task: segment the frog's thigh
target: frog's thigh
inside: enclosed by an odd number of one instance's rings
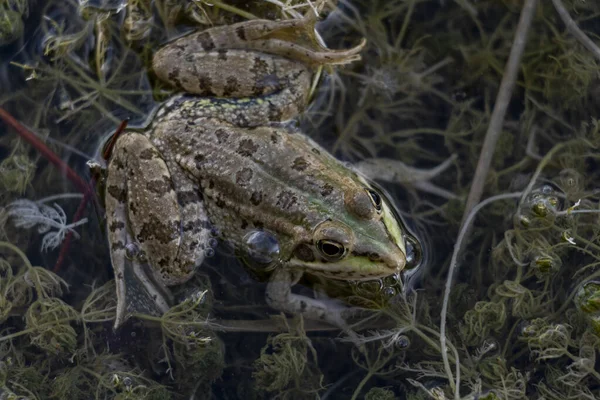
[[[273,272],[266,289],[266,302],[273,308],[295,314],[301,314],[306,318],[314,320],[321,320],[329,323],[346,331],[347,327],[346,322],[342,316],[345,308],[340,307],[339,303],[322,299],[315,299],[305,296],[293,293],[291,289],[301,277],[302,273],[288,270],[282,268]]]
[[[125,160],[127,172],[127,212],[132,236],[143,251],[153,271],[159,273],[156,277],[166,284],[170,284],[170,276],[180,276],[188,274],[193,270],[193,265],[182,265],[176,261],[181,239],[181,221],[179,207],[168,168],[158,151],[146,137],[137,133],[128,133],[119,139],[115,148],[115,156]]]
[[[126,249],[132,245],[135,240],[131,236],[128,215],[128,187],[127,183],[130,170],[128,164],[128,148],[121,146],[128,143],[127,138],[122,144],[119,139],[115,148],[114,153],[108,168],[105,199],[107,219],[107,227],[112,265],[114,270],[117,296],[117,306],[114,327],[118,328],[125,320],[131,312],[144,312],[152,314],[163,312],[168,309],[168,302],[165,296],[156,290],[144,271],[144,267],[138,257],[131,259],[126,256]]]

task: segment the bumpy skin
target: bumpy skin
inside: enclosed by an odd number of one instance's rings
[[[386,201],[373,196],[369,185],[363,178],[342,164],[309,138],[280,122],[294,118],[306,105],[314,65],[343,63],[355,60],[362,45],[350,50],[334,51],[321,48],[311,41],[313,25],[311,20],[280,21],[252,21],[192,34],[175,41],[157,52],[153,64],[157,76],[189,94],[173,98],[162,106],[150,127],[139,134],[129,130],[117,140],[108,169],[106,200],[111,255],[116,277],[118,301],[116,328],[132,312],[164,312],[169,306],[168,286],[185,282],[202,262],[214,226],[220,237],[242,253],[245,249],[247,233],[260,230],[273,234],[280,246],[279,257],[268,266],[272,276],[267,288],[267,301],[275,308],[322,319],[343,327],[342,310],[326,302],[293,294],[291,288],[304,273],[318,274],[334,279],[374,279],[399,272],[406,265],[404,233]],[[334,243],[344,247],[340,256],[331,257],[323,252],[322,243]]]

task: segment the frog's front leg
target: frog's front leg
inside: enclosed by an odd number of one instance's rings
[[[431,169],[421,169],[409,166],[397,160],[382,158],[373,158],[360,161],[354,164],[354,168],[372,180],[397,183],[407,186],[411,186],[424,192],[439,196],[449,200],[459,198],[455,194],[437,186],[430,182],[431,179],[437,176],[450,167],[456,158],[456,155],[453,155],[439,165]]]
[[[279,310],[291,313],[295,315],[300,314],[307,319],[324,321],[345,331],[350,332],[343,314],[351,309],[334,300],[322,299],[316,299],[293,293],[292,288],[300,279],[303,273],[300,271],[296,271],[284,268],[278,268],[272,274],[266,288],[266,300],[269,306]]]
[[[196,265],[201,264],[205,251],[199,243],[207,238],[208,228],[201,224],[199,229],[194,224],[202,220],[203,211],[199,202],[190,201],[190,197],[199,196],[193,188],[188,188],[190,192],[184,200],[173,189],[173,183],[185,189],[184,174],[178,170],[172,175],[166,163],[146,136],[128,131],[117,140],[108,168],[106,196],[107,227],[117,290],[117,312],[115,328],[121,325],[129,314],[137,312],[146,313],[162,313],[168,309],[169,293],[167,286],[185,282],[193,273]]]

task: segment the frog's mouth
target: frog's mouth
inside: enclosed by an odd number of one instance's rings
[[[308,262],[292,259],[287,263],[289,267],[301,269],[306,273],[320,276],[331,279],[342,280],[355,280],[359,281],[377,279],[392,275],[401,271],[404,266],[404,256],[396,262],[390,265],[382,260],[377,262],[371,261],[368,257],[355,255],[342,261],[334,263],[312,262]]]

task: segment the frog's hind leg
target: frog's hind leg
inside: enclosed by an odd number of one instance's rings
[[[166,286],[182,283],[190,278],[203,258],[203,248],[196,239],[204,239],[209,232],[205,225],[195,226],[202,221],[200,206],[188,200],[198,194],[189,193],[187,201],[185,192],[176,193],[172,183],[181,184],[183,189],[187,188],[182,181],[182,173],[176,168],[177,172],[172,174],[157,150],[146,137],[138,133],[128,132],[118,139],[108,167],[106,205],[111,256],[116,279],[118,304],[115,327],[119,326],[132,312],[159,314],[168,310],[170,293]]]
[[[108,166],[105,197],[107,221],[107,229],[109,241],[111,260],[115,276],[117,300],[116,316],[114,324],[115,329],[121,326],[131,313],[142,312],[156,314],[166,311],[169,307],[167,297],[160,292],[152,299],[150,294],[153,284],[145,272],[144,257],[139,245],[132,237],[128,215],[128,176],[132,172],[129,168],[127,147],[130,142],[128,137],[122,136],[115,146],[111,161]]]
[[[214,51],[188,54],[180,57],[177,53],[177,49],[169,48],[163,58],[154,58],[154,67],[159,77],[186,92],[197,96],[186,96],[166,103],[157,114],[159,118],[166,114],[174,115],[178,120],[183,116],[187,120],[195,121],[201,118],[216,117],[223,121],[242,127],[262,126],[274,122],[286,121],[295,118],[306,107],[311,86],[312,72],[308,66],[286,58],[243,50]]]
[[[306,18],[276,21],[270,20],[250,20],[231,25],[219,26],[190,34],[174,41],[171,46],[166,46],[155,54],[155,59],[165,59],[167,53],[175,52],[184,55],[198,54],[203,52],[218,51],[222,54],[228,50],[248,50],[276,55],[305,63],[314,66],[344,64],[359,60],[360,54],[366,43],[364,39],[355,47],[348,49],[335,50],[324,47],[316,37],[315,29],[316,17],[310,14]]]
[[[332,65],[349,63],[360,59],[360,54],[366,43],[364,39],[356,46],[352,48],[339,50],[329,49],[321,45],[316,37],[315,26],[317,19],[314,14],[310,13],[305,18],[276,21],[268,20],[252,20],[238,23],[233,25],[217,27],[193,34],[196,38],[196,42],[201,44],[203,48],[228,49],[242,49],[253,50],[284,57],[312,65]]]

